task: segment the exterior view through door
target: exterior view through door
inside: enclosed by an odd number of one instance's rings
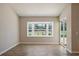
[[[65,47],[66,47],[67,41],[67,26],[66,19],[62,19],[60,22],[60,44],[64,46]]]

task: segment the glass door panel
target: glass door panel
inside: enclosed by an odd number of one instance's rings
[[[60,44],[64,46],[66,46],[67,42],[66,44],[67,36],[67,24],[65,20],[62,20],[60,23]]]

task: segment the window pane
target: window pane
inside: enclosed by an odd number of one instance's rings
[[[64,26],[64,37],[67,37],[67,34],[66,36],[67,32],[67,25],[65,21]]]
[[[29,24],[29,29],[32,29],[32,24]]]
[[[46,30],[34,30],[34,34],[37,35],[46,35]]]
[[[63,31],[63,23],[61,21],[61,31]]]
[[[32,30],[27,30],[29,31],[29,35],[32,35]]]
[[[63,37],[63,22],[61,22],[61,37]]]
[[[52,35],[52,30],[48,30],[48,35]]]
[[[34,30],[35,28],[34,33],[34,34],[39,36],[46,35],[46,24],[45,24],[37,23],[39,24],[35,24]]]
[[[32,32],[32,30],[29,30],[29,32]]]
[[[52,24],[48,24],[48,29],[52,29]]]
[[[34,24],[34,28],[37,29],[46,29],[46,24]]]

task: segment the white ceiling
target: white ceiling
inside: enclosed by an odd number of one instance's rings
[[[9,7],[10,5],[19,16],[59,16],[59,15],[63,9],[66,5],[67,4],[61,3],[18,3],[20,4],[17,3],[15,4],[9,4]]]

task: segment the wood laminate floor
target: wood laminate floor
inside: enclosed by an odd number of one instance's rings
[[[3,54],[0,56],[72,56],[70,55],[76,56],[74,55],[78,56],[79,54],[71,54],[67,52],[65,48],[60,45],[22,45],[24,44],[20,45],[22,44],[19,45],[15,47]]]

